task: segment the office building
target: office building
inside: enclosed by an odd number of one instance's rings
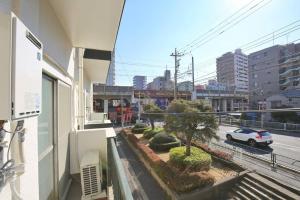
[[[218,82],[226,85],[226,87],[230,88],[232,90],[240,92],[248,92],[248,58],[246,54],[242,53],[241,49],[237,49],[234,53],[230,52],[225,53],[221,57],[217,58],[217,80]]]
[[[145,76],[134,76],[133,79],[133,88],[137,90],[141,90],[146,89],[147,79],[147,77]]]

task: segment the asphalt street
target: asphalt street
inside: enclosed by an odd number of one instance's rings
[[[267,147],[258,147],[261,151],[258,152],[258,154],[262,154],[265,150],[266,154],[270,154],[271,152],[294,159],[300,161],[300,130],[299,133],[299,137],[284,135],[276,134],[272,134],[273,142],[272,144]],[[219,135],[221,139],[226,140],[226,131],[234,130],[238,128],[230,126],[219,126],[218,135]],[[298,166],[300,166],[300,163],[297,163]],[[219,141],[222,142],[227,142],[225,141]]]

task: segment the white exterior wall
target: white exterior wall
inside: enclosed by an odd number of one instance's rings
[[[234,54],[234,74],[235,80],[234,78],[235,86],[235,90],[237,91],[248,92],[249,88],[248,73],[248,59],[247,55],[243,54],[240,50],[236,50]]]
[[[33,33],[37,36],[44,46],[44,57],[43,72],[46,72],[50,76],[57,80],[61,80],[67,88],[62,89],[58,92],[59,98],[54,100],[58,100],[59,109],[54,111],[63,122],[57,125],[58,142],[57,146],[59,162],[58,165],[58,177],[60,180],[63,176],[65,168],[68,163],[67,159],[68,155],[67,151],[68,143],[68,136],[72,129],[75,114],[74,103],[71,97],[78,98],[75,92],[76,84],[71,80],[74,75],[75,64],[74,62],[75,54],[69,39],[66,35],[63,28],[54,13],[52,8],[46,0],[6,0],[0,2],[0,11],[4,11],[7,13],[14,12]],[[39,200],[38,163],[38,117],[24,119],[24,126],[27,131],[24,144],[25,166],[25,173],[17,179],[17,189],[24,200]],[[9,184],[7,184],[0,193],[0,199],[7,200],[12,199]],[[66,107],[62,102],[69,102],[70,107]],[[12,152],[16,149],[16,145],[12,145]],[[7,134],[7,136],[7,141],[9,138]]]

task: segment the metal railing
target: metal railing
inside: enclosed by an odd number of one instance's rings
[[[292,171],[297,173],[300,172],[300,160],[299,160],[275,153],[271,151],[253,147],[232,141],[221,140],[218,142],[212,142],[208,145],[213,149],[221,150],[231,154],[235,157],[238,157],[243,159],[244,155],[267,163],[271,166],[275,168],[277,167],[282,168],[286,170]]]
[[[113,194],[114,200],[133,200],[133,198],[131,190],[129,186],[129,183],[126,176],[123,165],[122,164],[116,147],[115,140],[114,138],[109,138],[107,139],[108,145],[108,174],[108,186],[112,186],[113,190]]]
[[[225,119],[221,119],[221,124],[234,125],[247,127],[251,127],[269,129],[274,130],[291,131],[295,131],[295,132],[300,130],[300,124],[285,123],[275,122],[260,121],[248,120],[243,120]]]

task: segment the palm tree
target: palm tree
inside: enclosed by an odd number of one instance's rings
[[[167,132],[171,132],[184,133],[186,140],[186,156],[190,156],[191,150],[191,143],[193,139],[198,140],[202,142],[206,142],[211,140],[212,138],[219,139],[216,133],[218,126],[215,116],[212,114],[205,114],[205,112],[211,112],[212,108],[203,101],[194,101],[178,100],[174,100],[169,106],[167,110],[167,114],[165,120],[166,124],[165,125],[165,129]]]

